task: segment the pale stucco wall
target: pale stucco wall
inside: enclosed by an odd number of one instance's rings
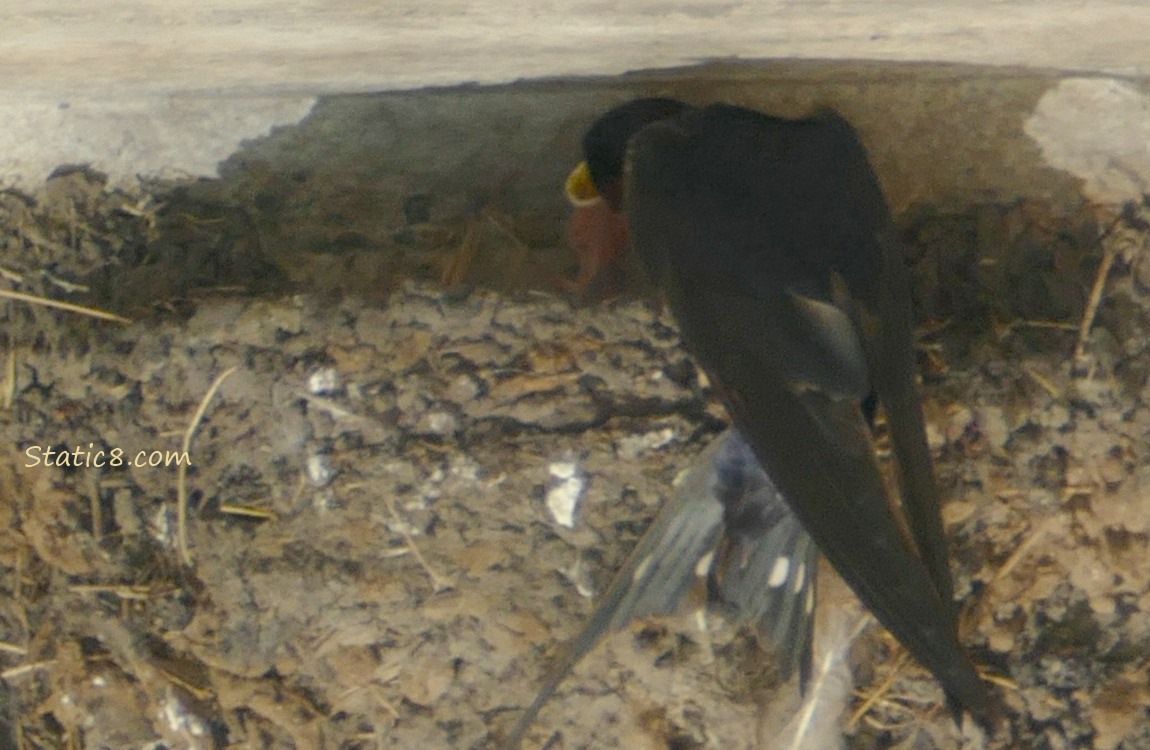
[[[532,158],[514,157],[529,202],[552,168],[538,153],[554,142],[568,148],[593,109],[633,93],[671,89],[695,99],[726,98],[784,111],[828,102],[846,111],[862,129],[895,203],[1064,195],[1081,181],[1088,196],[1112,201],[1150,190],[1145,76],[1150,75],[1150,6],[1141,2],[1045,2],[1037,0],[886,1],[682,0],[675,2],[515,2],[443,0],[270,2],[266,0],[118,0],[67,8],[51,0],[8,0],[0,12],[0,181],[34,186],[58,163],[87,162],[125,182],[139,175],[209,175],[244,142],[311,116],[303,129],[318,139],[303,150],[338,162],[343,144],[373,130],[372,121],[348,103],[343,126],[330,102],[314,109],[322,95],[387,91],[468,83],[498,84],[523,79],[604,76],[718,59],[775,60],[590,85],[531,86],[493,91],[490,98],[442,94],[436,103],[403,105],[420,127],[392,129],[412,133],[404,148],[421,142],[433,156],[376,155],[408,172],[437,173],[463,163],[486,163],[499,141],[488,136],[504,118],[518,122],[517,143]],[[855,65],[859,60],[958,62],[958,67]],[[460,140],[454,122],[472,117],[472,137]],[[795,60],[838,59],[838,65],[796,64]],[[384,109],[395,110],[397,99],[384,97]],[[452,110],[452,100],[476,111]],[[379,140],[365,134],[364,148]]]

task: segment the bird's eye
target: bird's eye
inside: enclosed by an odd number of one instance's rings
[[[591,177],[587,163],[583,160],[569,174],[565,182],[565,194],[569,202],[577,208],[587,206],[600,201],[601,197],[597,190]]]

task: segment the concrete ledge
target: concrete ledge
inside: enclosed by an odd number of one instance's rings
[[[847,0],[796,3],[783,0],[640,0],[626,3],[463,0],[335,0],[283,3],[260,0],[117,0],[63,9],[51,0],[9,0],[0,14],[0,90],[5,96],[66,99],[89,95],[120,97],[196,91],[299,95],[403,89],[471,82],[488,84],[555,76],[619,75],[630,70],[671,67],[718,59],[856,59],[945,62],[1143,75],[1150,74],[1150,48],[1144,43],[1150,8],[1135,0],[1068,1],[930,0]]]
[[[0,183],[32,188],[61,163],[90,163],[123,185],[143,176],[180,177],[216,176],[218,165],[248,142],[262,161],[282,143],[293,144],[281,157],[296,170],[307,157],[319,168],[389,168],[409,182],[454,183],[458,192],[492,192],[536,212],[559,209],[551,180],[573,158],[577,134],[596,111],[625,97],[670,92],[699,102],[722,99],[792,114],[825,104],[839,108],[861,128],[895,206],[1040,199],[1064,203],[1087,199],[1113,203],[1150,191],[1147,127],[1150,8],[1140,2],[1113,0],[1098,3],[976,0],[791,3],[780,0],[643,0],[628,4],[586,3],[331,0],[321,3],[125,0],[62,10],[47,0],[12,0],[0,14],[5,33],[0,48]],[[420,95],[381,94],[377,103],[342,95],[449,85]],[[455,88],[468,82],[501,84],[535,78],[535,83]]]

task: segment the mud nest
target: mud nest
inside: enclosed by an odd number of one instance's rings
[[[89,170],[62,170],[37,194],[0,193],[0,271],[4,289],[129,313],[127,324],[23,301],[5,302],[1,426],[10,449],[0,459],[0,747],[273,748],[482,747],[529,701],[556,643],[574,634],[685,463],[724,425],[725,416],[681,348],[673,322],[648,301],[623,298],[581,306],[537,288],[530,273],[491,292],[467,282],[487,253],[527,262],[534,248],[515,238],[514,218],[478,215],[453,227],[396,226],[397,237],[424,237],[417,264],[389,263],[387,301],[332,296],[288,284],[257,208],[210,200],[183,187],[143,186],[133,193],[110,189]],[[1103,219],[1097,212],[1055,216],[1023,204],[903,217],[916,280],[927,413],[966,616],[963,637],[995,683],[1009,714],[1000,735],[970,747],[1117,749],[1150,748],[1150,497],[1146,261],[1140,208]],[[531,736],[549,747],[756,748],[763,689],[752,644],[718,619],[703,633],[688,616],[640,625],[608,640],[568,679]],[[955,733],[934,682],[875,630],[854,703],[869,707],[845,727],[850,747],[934,747]],[[556,525],[544,502],[559,464],[575,466],[580,509],[573,529]]]

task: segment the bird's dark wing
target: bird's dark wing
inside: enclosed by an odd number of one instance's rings
[[[891,440],[898,463],[903,505],[910,527],[925,563],[944,602],[954,606],[954,593],[939,497],[915,378],[916,364],[913,348],[913,330],[908,273],[900,250],[901,246],[889,228],[877,234],[882,253],[882,283],[873,307],[863,308],[861,315],[863,328],[871,330],[869,359],[877,394],[884,405]]]
[[[643,617],[673,614],[678,611],[686,594],[704,578],[714,577],[717,590],[734,621],[754,624],[764,646],[775,650],[781,673],[786,675],[797,665],[805,666],[809,659],[815,550],[808,536],[785,505],[741,436],[731,429],[712,442],[683,473],[675,489],[608,588],[587,625],[564,649],[548,672],[536,697],[503,741],[503,748],[517,747],[536,716],[570,670],[608,633]],[[713,570],[714,556],[726,529],[726,551],[717,569]]]
[[[902,264],[885,242],[889,221],[877,183],[852,128],[835,115],[789,122],[734,107],[711,107],[650,125],[631,138],[625,201],[634,246],[653,281],[665,291],[686,343],[718,384],[736,424],[819,548],[880,621],[941,681],[951,699],[978,713],[986,705],[982,684],[958,642],[945,544],[914,381],[909,322],[909,293],[896,267]],[[906,541],[894,516],[859,405],[873,386],[893,419],[891,427],[904,433],[894,441],[907,494],[904,500],[919,553]]]

